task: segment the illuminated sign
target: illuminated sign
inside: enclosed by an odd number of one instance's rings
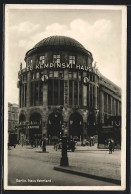
[[[37,70],[46,69],[57,69],[55,68],[64,69],[73,69],[78,70],[89,71],[93,71],[93,68],[86,65],[69,64],[67,63],[54,63],[44,64],[40,63],[42,64],[31,65],[27,65],[26,70],[29,71]]]

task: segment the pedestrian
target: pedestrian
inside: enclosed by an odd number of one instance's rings
[[[55,148],[54,148],[57,152],[58,146],[58,140],[56,140],[55,144]]]
[[[42,151],[45,152],[46,152],[46,138],[45,134],[43,134],[42,143]]]
[[[112,150],[114,153],[114,149],[115,143],[113,139],[112,138]]]
[[[109,154],[112,154],[113,144],[111,140],[109,142]]]
[[[24,138],[22,134],[21,139],[21,144],[23,148],[24,142]]]
[[[91,146],[91,137],[90,139],[90,148]]]

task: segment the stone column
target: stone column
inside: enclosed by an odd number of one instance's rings
[[[95,84],[94,88],[95,86],[94,93],[94,109],[97,109],[97,86]]]
[[[31,101],[31,72],[28,72],[27,75],[27,107],[30,107]]]
[[[104,94],[101,90],[100,92],[100,123],[104,123],[104,113],[103,115],[104,111]]]
[[[109,110],[108,103],[108,93],[107,95],[107,119],[108,117]]]
[[[24,86],[24,108],[26,104],[26,95],[25,97],[26,93],[25,91],[26,91],[25,83]]]
[[[49,106],[48,105],[48,84],[43,82],[43,107]]]
[[[112,107],[112,96],[110,96],[111,98],[111,106],[110,111],[111,109],[111,115],[113,115],[113,114],[112,110],[113,112]]]
[[[90,109],[90,83],[89,86],[89,94],[88,92],[89,102],[88,106]]]
[[[69,103],[69,85],[68,74],[68,70],[64,70],[64,106],[67,106]]]
[[[42,123],[42,134],[45,134],[47,137],[47,132],[48,118],[48,113],[47,115],[48,107],[48,80],[47,82],[43,82],[43,108]],[[48,70],[44,69],[44,75],[47,75],[47,71]]]
[[[83,106],[87,106],[87,86],[83,85]]]

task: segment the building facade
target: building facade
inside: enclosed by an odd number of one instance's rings
[[[16,127],[19,123],[19,105],[15,104],[11,104],[9,101],[8,106],[8,131],[10,132],[14,132],[16,129]]]
[[[39,42],[30,50],[26,53],[25,57],[26,67],[22,69],[22,63],[18,74],[19,82],[18,80],[19,96],[19,125],[24,126],[25,130],[23,132],[28,140],[32,139],[35,136],[41,138],[42,134],[46,134],[48,138],[48,143],[52,143],[53,139],[57,137],[61,138],[64,134],[72,138],[76,137],[81,141],[88,136],[96,135],[99,125],[106,125],[108,120],[112,116],[121,116],[121,89],[99,73],[95,66],[93,66],[93,58],[92,53],[87,50],[77,41],[71,38],[62,36],[51,36]]]

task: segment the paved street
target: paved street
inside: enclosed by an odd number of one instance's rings
[[[67,173],[56,171],[54,170],[54,166],[60,166],[61,150],[55,151],[52,146],[47,146],[47,153],[42,153],[41,148],[32,148],[29,146],[20,147],[22,146],[16,146],[16,148],[11,148],[9,151],[9,185],[47,185],[52,186],[50,185],[63,186],[87,186],[91,185],[98,186],[106,186],[111,185],[111,186],[115,185],[115,184],[93,179]],[[96,175],[115,179],[120,180],[120,160],[121,154],[120,150],[116,150],[113,154],[109,154],[108,150],[99,150],[94,146],[90,147],[86,146],[86,147],[77,146],[75,152],[68,152],[69,168],[75,169],[80,171],[85,172]]]

